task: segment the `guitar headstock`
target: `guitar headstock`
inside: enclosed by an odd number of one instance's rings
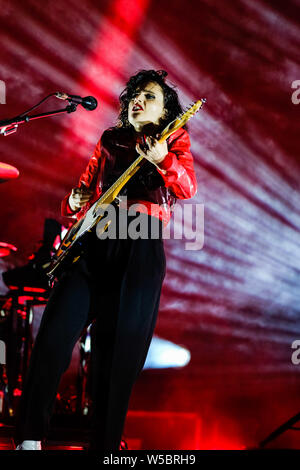
[[[168,138],[172,133],[184,126],[191,117],[195,115],[197,111],[201,108],[206,101],[206,99],[202,98],[189,107],[189,108],[170,123],[168,125],[163,131],[159,140],[164,140]]]

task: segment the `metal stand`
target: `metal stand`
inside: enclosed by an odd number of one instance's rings
[[[17,131],[19,125],[29,122],[29,121],[47,117],[54,116],[64,113],[68,113],[75,112],[77,108],[77,104],[72,103],[63,109],[48,112],[30,116],[23,114],[14,118],[9,119],[0,121],[0,134],[3,134],[5,136],[9,135]]]
[[[280,426],[275,430],[268,436],[264,440],[260,442],[259,447],[259,448],[263,448],[270,442],[288,430],[295,430],[299,431],[300,427],[294,427],[293,425],[300,421],[300,413],[298,413]]]

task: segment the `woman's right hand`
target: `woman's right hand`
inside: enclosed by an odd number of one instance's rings
[[[89,190],[86,188],[73,188],[71,193],[69,197],[69,204],[72,211],[76,211],[82,207],[91,199],[93,192],[94,191]]]

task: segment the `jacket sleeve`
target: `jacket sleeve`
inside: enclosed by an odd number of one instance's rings
[[[163,179],[166,187],[170,188],[176,197],[180,199],[188,199],[193,197],[197,191],[197,184],[192,155],[190,151],[190,141],[188,133],[183,129],[181,129],[170,136],[168,145],[169,151],[163,161],[158,164],[157,168]]]
[[[85,170],[80,177],[77,186],[78,188],[84,186],[88,189],[93,189],[96,183],[99,165],[99,162],[101,154],[101,138],[96,146],[94,151]],[[69,192],[62,201],[61,206],[61,215],[68,217],[75,217],[75,214],[79,212],[81,209],[74,211],[73,212],[69,204],[69,199],[71,192]]]

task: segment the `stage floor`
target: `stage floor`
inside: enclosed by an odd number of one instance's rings
[[[59,439],[55,440],[49,439],[43,447],[43,450],[58,450],[67,451],[82,450],[86,450],[88,443],[87,441],[81,441],[77,438],[73,436],[77,430],[75,429],[59,429],[58,432]],[[14,433],[14,426],[5,424],[0,422],[0,451],[5,450],[14,450],[15,446],[13,437]],[[73,438],[70,440],[70,436]]]

